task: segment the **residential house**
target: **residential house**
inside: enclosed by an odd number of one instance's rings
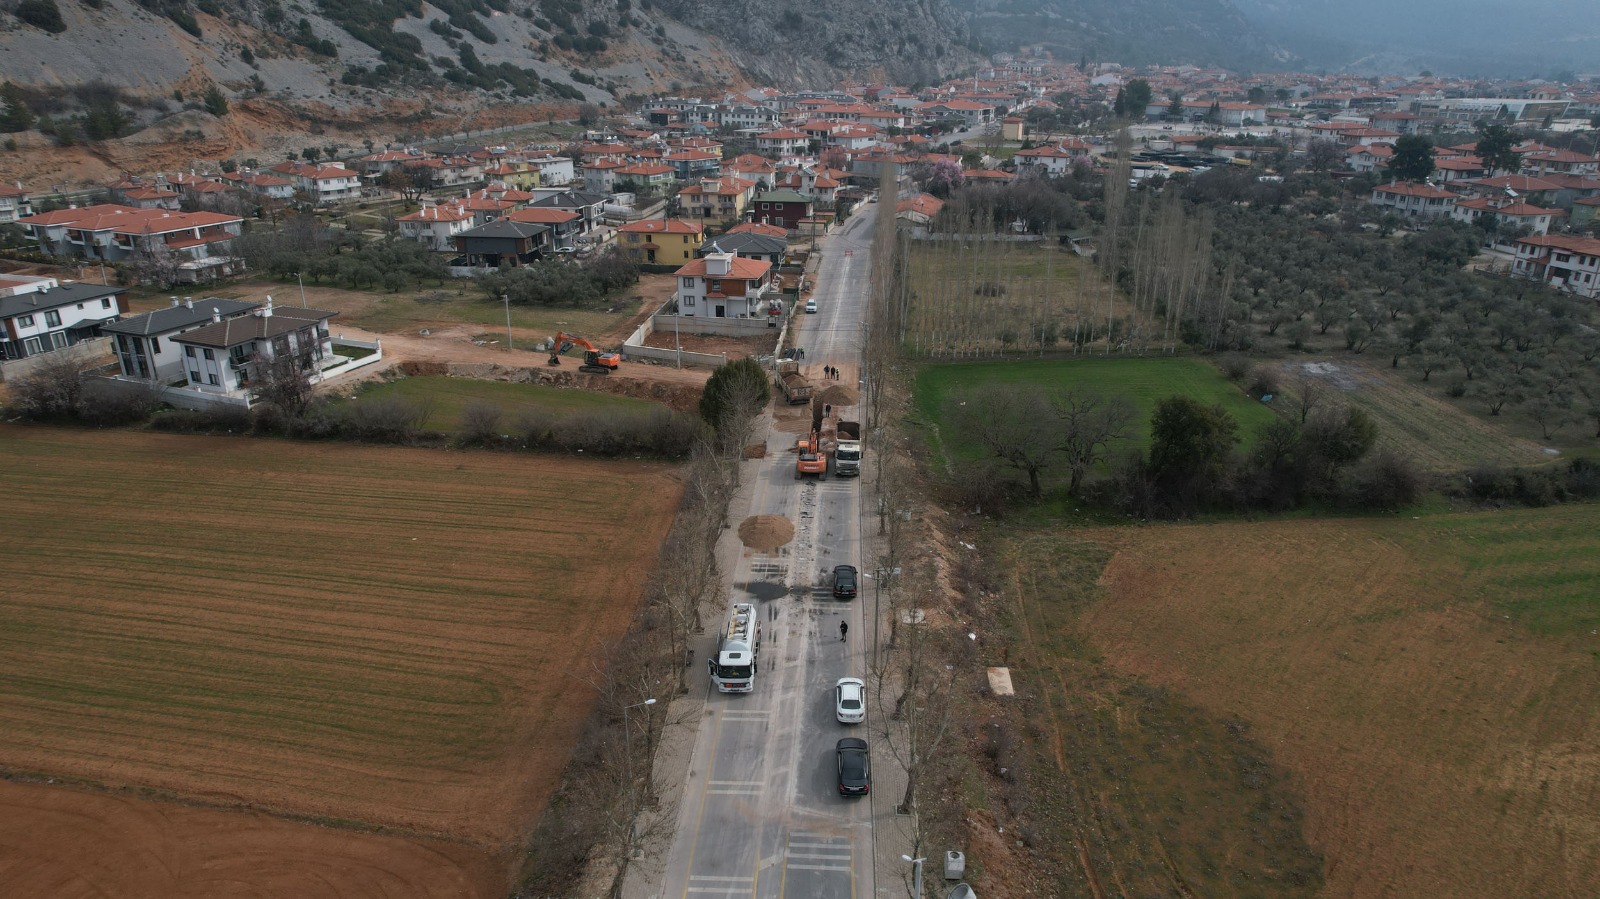
[[[582,168],[584,189],[592,192],[609,194],[615,191],[617,182],[623,179],[616,173],[629,165],[625,162],[614,158],[606,157],[585,162]]]
[[[231,173],[223,173],[222,179],[254,197],[265,200],[287,200],[293,197],[295,189],[294,181],[275,175],[246,169]]]
[[[754,192],[756,182],[730,175],[702,178],[695,183],[686,186],[678,192],[679,213],[683,218],[704,223],[710,221],[734,221],[742,216]]]
[[[540,171],[527,162],[503,161],[483,168],[483,176],[493,184],[498,183],[513,189],[526,190],[538,187],[540,182]]]
[[[718,124],[723,127],[738,129],[748,129],[755,128],[766,129],[775,126],[779,120],[779,111],[772,107],[763,105],[737,105],[723,108],[718,115]]]
[[[788,243],[786,236],[747,232],[730,232],[705,243],[699,251],[701,256],[719,253],[732,253],[740,258],[770,263],[775,268],[781,265],[787,257]]]
[[[944,205],[942,200],[927,194],[918,194],[898,200],[896,207],[896,219],[907,221],[914,225],[925,226],[936,217]]]
[[[1600,195],[1575,199],[1571,211],[1570,225],[1574,228],[1590,228],[1596,221],[1600,221]]]
[[[179,194],[160,185],[147,182],[138,177],[133,177],[108,186],[108,194],[112,202],[118,204],[138,209],[159,209],[169,211],[177,211],[180,207],[180,198]]]
[[[802,220],[812,218],[814,214],[814,206],[812,198],[791,190],[775,190],[761,193],[750,201],[749,212],[754,221],[778,224],[792,231],[798,229]]]
[[[1049,176],[1059,176],[1067,173],[1078,159],[1089,159],[1092,152],[1092,146],[1076,138],[1069,138],[1055,144],[1016,151],[1014,159],[1019,168],[1031,168]]]
[[[356,159],[355,163],[360,173],[369,177],[380,176],[395,168],[400,168],[420,162],[425,157],[422,152],[412,147],[402,150],[387,150],[370,154]]]
[[[756,234],[787,239],[789,231],[781,226],[757,222],[744,222],[729,229],[727,234],[740,234],[747,233]]]
[[[792,128],[782,128],[756,136],[756,147],[761,152],[786,158],[806,154],[812,137],[803,131]]]
[[[551,249],[551,228],[545,225],[501,219],[460,232],[453,237],[457,251],[467,257],[467,266],[495,268],[515,267],[536,261]]]
[[[183,348],[173,339],[183,333],[203,327],[217,320],[231,318],[251,312],[261,307],[260,302],[204,297],[197,308],[193,297],[181,302],[174,296],[170,306],[125,318],[102,326],[101,333],[111,337],[121,376],[125,378],[167,384],[186,377]]]
[[[1552,220],[1559,215],[1559,211],[1541,208],[1509,197],[1495,198],[1487,197],[1457,198],[1451,212],[1453,219],[1471,224],[1486,216],[1491,216],[1504,226],[1515,229],[1525,229],[1534,234],[1547,234]]]
[[[827,147],[840,147],[849,151],[858,151],[867,149],[877,144],[882,136],[878,129],[870,126],[850,124],[839,124],[829,128],[827,136],[822,141]]]
[[[1585,175],[1592,176],[1600,173],[1600,158],[1568,150],[1546,148],[1522,154],[1522,165],[1521,172],[1526,175],[1539,176],[1550,174]]]
[[[1006,116],[1001,123],[1001,140],[1021,142],[1025,139],[1025,119],[1018,116]]]
[[[1381,143],[1374,143],[1367,145],[1358,144],[1345,150],[1348,169],[1360,173],[1372,172],[1387,166],[1394,153],[1393,145]]]
[[[578,190],[568,190],[548,196],[541,197],[528,204],[526,208],[544,208],[569,210],[578,214],[576,229],[577,235],[586,235],[593,231],[602,222],[604,207],[609,200],[608,195]]]
[[[1463,187],[1480,196],[1510,196],[1538,206],[1551,208],[1560,206],[1558,200],[1562,190],[1561,186],[1549,180],[1522,175],[1510,175],[1481,179]]]
[[[1414,218],[1436,218],[1450,215],[1458,194],[1425,184],[1393,181],[1385,185],[1380,185],[1375,188],[1369,201],[1373,205],[1390,208],[1397,214]]]
[[[476,213],[458,205],[426,205],[417,211],[397,218],[396,222],[400,236],[404,239],[420,242],[429,249],[438,252],[449,252],[455,249],[455,236],[476,226]]]
[[[332,163],[321,165],[308,163],[286,162],[273,166],[271,170],[292,181],[296,189],[316,205],[329,205],[359,198],[361,190],[360,173],[344,167],[343,163]]]
[[[526,163],[537,170],[540,185],[565,185],[575,181],[576,175],[572,158],[548,154],[526,156]]]
[[[242,270],[242,262],[230,254],[232,241],[242,230],[242,217],[214,212],[168,212],[160,210],[141,210],[110,203],[38,214],[19,220],[27,237],[38,241],[41,251],[54,256],[72,256],[95,260],[115,262],[145,254],[173,253],[177,258],[178,280],[194,282]]]
[[[234,396],[247,396],[253,382],[259,377],[260,367],[285,358],[294,358],[303,369],[315,373],[335,362],[328,322],[337,312],[295,307],[274,307],[269,299],[268,305],[255,311],[229,318],[223,317],[219,306],[213,313],[211,323],[173,336],[171,340],[181,346],[184,377],[189,387],[205,392]]]
[[[631,184],[639,188],[646,189],[661,187],[669,184],[673,180],[675,169],[670,165],[655,163],[634,163],[615,169],[614,176],[616,185]]]
[[[686,181],[694,180],[704,177],[714,177],[720,173],[722,161],[720,151],[694,148],[682,148],[667,154],[661,159],[663,163],[671,166],[676,179]]]
[[[534,207],[513,210],[506,215],[506,220],[530,224],[542,225],[551,229],[549,243],[552,250],[575,247],[581,221],[579,213],[568,209],[545,208]]]
[[[703,225],[679,219],[655,220],[651,219],[627,223],[618,227],[617,245],[638,264],[681,265],[693,259],[705,238]]]
[[[1434,177],[1437,183],[1450,184],[1467,181],[1476,181],[1489,176],[1489,170],[1479,157],[1463,155],[1436,159]]]
[[[0,275],[0,360],[20,359],[64,348],[98,336],[102,327],[118,319],[122,311],[121,298],[125,288],[74,282],[62,283],[51,277]]]
[[[678,314],[687,317],[732,318],[747,318],[765,314],[767,296],[773,285],[773,266],[768,262],[741,258],[730,252],[723,252],[695,259],[677,270],[678,286],[676,295]]]
[[[1513,275],[1540,281],[1587,298],[1600,299],[1600,239],[1563,235],[1541,235],[1522,238],[1517,241],[1517,254],[1513,266]]]
[[[5,186],[0,186],[0,224],[14,223],[21,218],[33,215],[34,212],[29,194],[18,181],[15,187]]]
[[[986,124],[994,118],[994,106],[988,103],[958,99],[917,104],[916,110],[928,119],[959,118],[969,128]]]

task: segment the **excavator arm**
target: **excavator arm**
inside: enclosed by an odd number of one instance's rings
[[[603,352],[590,341],[581,337],[558,332],[554,339],[551,355],[547,363],[552,366],[560,366],[560,353],[577,346],[585,351],[583,363],[579,370],[601,374],[606,374],[618,368],[621,360],[620,354]]]

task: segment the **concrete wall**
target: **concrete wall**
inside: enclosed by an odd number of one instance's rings
[[[230,407],[243,410],[249,408],[249,398],[209,392],[183,387],[155,386],[150,382],[118,376],[102,378],[103,383],[127,392],[155,390],[161,401],[175,407],[199,411],[210,411]]]
[[[62,348],[16,360],[0,363],[0,383],[23,377],[42,366],[65,360],[76,363],[85,368],[104,362],[112,353],[111,337],[98,337]]]
[[[776,339],[778,329],[776,325],[769,327],[768,320],[773,318],[781,320],[783,316],[739,319],[692,316],[678,316],[659,312],[652,316],[653,330],[659,332],[673,332],[675,320],[680,333],[689,334],[711,334],[742,337],[770,334]]]
[[[657,319],[667,319],[669,329],[672,321],[677,316],[667,316],[657,313],[644,321],[625,342],[622,351],[625,358],[641,359],[651,359],[679,364],[719,367],[727,362],[725,354],[708,354],[682,351],[672,348],[661,348],[646,346],[645,342],[649,335],[660,329],[656,325]],[[689,333],[713,333],[705,330],[684,328]],[[713,320],[718,321],[739,321],[735,320]],[[686,323],[695,320],[685,319]],[[762,331],[769,330],[763,327]]]

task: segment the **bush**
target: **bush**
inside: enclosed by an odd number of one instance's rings
[[[10,385],[12,399],[11,408],[16,415],[36,421],[70,419],[75,415],[83,386],[78,364],[69,354],[65,357],[42,363]]]
[[[150,419],[150,425],[154,430],[191,434],[207,433],[214,434],[244,434],[250,430],[251,419],[249,411],[241,407],[228,405],[209,410],[171,409],[159,412]]]
[[[1340,504],[1348,508],[1364,510],[1394,510],[1417,503],[1422,498],[1426,486],[1424,477],[1407,459],[1388,451],[1380,451],[1361,465],[1345,473],[1340,482],[1338,496]]]
[[[53,34],[63,33],[67,28],[55,0],[24,0],[16,7],[15,14],[19,20]]]
[[[1264,396],[1271,395],[1278,395],[1281,391],[1276,372],[1262,365],[1249,370],[1249,394],[1253,397],[1259,399]]]
[[[462,412],[462,423],[457,435],[457,442],[463,446],[492,446],[501,443],[501,423],[503,412],[500,407],[490,403],[482,402],[468,405]]]
[[[339,410],[339,433],[346,438],[386,443],[409,443],[417,438],[421,425],[427,416],[427,411],[423,406],[403,397],[388,396],[351,402]]]
[[[77,404],[77,416],[86,423],[98,427],[120,426],[146,421],[159,403],[159,394],[153,387],[97,379],[84,385]]]

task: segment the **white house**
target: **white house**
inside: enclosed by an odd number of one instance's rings
[[[573,160],[567,157],[552,155],[531,155],[524,158],[525,163],[538,169],[540,185],[567,185],[576,178]]]
[[[774,108],[763,105],[739,105],[724,108],[719,112],[718,121],[721,126],[737,129],[756,128],[771,128],[779,122],[779,112]]]
[[[417,211],[395,219],[402,238],[418,241],[433,251],[448,252],[454,249],[453,236],[478,225],[477,217],[474,212],[460,205],[425,206]]]
[[[1540,281],[1587,298],[1600,299],[1600,240],[1564,235],[1560,236],[1533,236],[1517,240],[1517,255],[1513,267],[1513,275]]]
[[[1485,215],[1492,215],[1502,223],[1512,228],[1526,228],[1535,234],[1547,234],[1555,212],[1512,198],[1477,197],[1457,199],[1451,212],[1451,217],[1458,221],[1473,223]]]
[[[1434,218],[1450,215],[1457,199],[1457,194],[1425,184],[1393,181],[1388,184],[1376,186],[1369,201],[1373,205],[1392,208],[1396,213],[1412,218]]]
[[[101,332],[113,339],[112,347],[122,378],[166,384],[185,378],[183,349],[173,338],[212,323],[215,318],[231,318],[251,312],[262,306],[258,302],[204,297],[197,308],[193,297],[183,301],[173,296],[171,306],[129,317],[102,327]]]
[[[747,318],[766,314],[767,296],[773,285],[773,270],[770,262],[742,258],[730,252],[709,253],[684,265],[676,273],[679,283],[676,295],[678,314],[686,317]]]
[[[1076,138],[1069,138],[1054,145],[1037,147],[1018,151],[1015,155],[1016,164],[1020,167],[1034,168],[1050,176],[1059,176],[1069,171],[1075,160],[1090,157],[1092,150],[1092,146]]]
[[[811,137],[802,131],[791,128],[782,128],[759,135],[756,139],[756,147],[762,153],[779,155],[784,157],[806,153]]]
[[[305,163],[286,162],[272,167],[272,171],[277,172],[295,183],[296,189],[306,194],[318,205],[326,205],[359,198],[362,185],[360,175],[357,171],[346,169],[342,163],[332,163],[324,165]]]
[[[52,277],[0,275],[0,360],[14,360],[62,349],[99,335],[101,327],[117,320],[121,312],[120,296],[126,289],[75,282],[62,283]]]
[[[0,224],[6,224],[15,222],[20,218],[33,215],[31,199],[19,181],[15,187],[0,186]]]
[[[314,373],[337,363],[327,322],[338,312],[292,307],[274,308],[270,300],[264,308],[231,318],[222,318],[220,311],[213,313],[211,324],[177,335],[172,339],[182,347],[183,370],[189,387],[205,392],[240,397],[247,396],[261,364],[287,357],[296,358],[302,367]]]

